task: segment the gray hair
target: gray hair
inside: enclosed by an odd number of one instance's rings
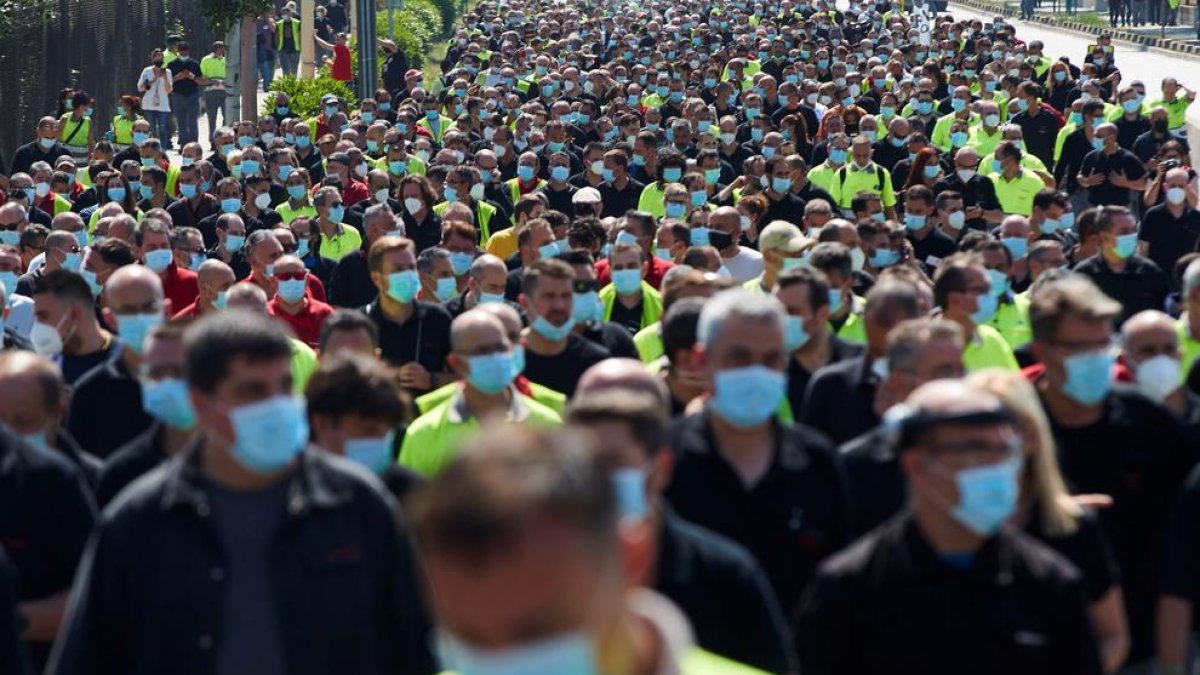
[[[935,340],[952,339],[963,340],[963,331],[959,325],[949,320],[937,318],[921,318],[902,321],[889,332],[887,340],[886,357],[889,369],[904,372],[910,372],[916,369],[924,346]]]
[[[497,256],[485,253],[477,257],[471,264],[469,272],[470,276],[478,282],[488,268],[494,267],[498,267],[506,270],[506,266],[503,260]]]
[[[395,218],[395,215],[386,203],[381,203],[367,207],[364,212],[362,219],[364,229],[370,226],[377,219],[386,215],[392,218],[393,225],[399,225],[399,229],[404,233],[405,227],[402,220]]]
[[[785,320],[785,311],[780,302],[771,295],[752,293],[742,288],[733,288],[721,292],[713,296],[706,304],[699,317],[697,328],[697,341],[704,344],[706,348],[712,348],[719,338],[725,322],[729,320],[740,320],[753,323],[771,322],[782,332]]]
[[[318,190],[315,195],[315,205],[323,207],[327,206],[327,197],[331,195],[336,197],[340,197],[340,193],[338,189],[332,186],[326,186],[319,189]]]
[[[417,261],[417,269],[419,273],[428,275],[432,272],[436,264],[440,261],[449,261],[450,255],[446,249],[435,247],[424,249],[419,255]]]

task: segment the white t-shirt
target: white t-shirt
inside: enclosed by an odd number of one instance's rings
[[[762,255],[757,251],[744,247],[739,247],[739,252],[731,258],[722,258],[722,262],[735,280],[742,283],[758,277],[763,273],[764,268]]]
[[[143,110],[162,112],[171,112],[167,87],[163,78],[156,77],[153,66],[149,66],[143,70],[138,80],[138,92],[144,84],[150,87],[142,95],[141,106]]]

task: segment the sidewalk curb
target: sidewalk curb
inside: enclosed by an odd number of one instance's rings
[[[1148,48],[1162,49],[1179,55],[1200,58],[1200,44],[1190,44],[1186,41],[1173,38],[1153,37],[1122,29],[1105,26],[1099,26],[1066,20],[1061,20],[1046,16],[1035,15],[1032,19],[1025,20],[1052,28],[1093,35],[1110,34],[1114,39],[1139,45]],[[1009,17],[1016,17],[1019,13],[1012,8],[978,0],[953,0],[954,4],[960,4],[977,11],[993,13]]]

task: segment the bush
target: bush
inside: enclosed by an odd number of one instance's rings
[[[346,103],[346,109],[351,110],[357,107],[359,102],[356,94],[346,83],[333,79],[327,66],[323,66],[314,79],[302,79],[296,76],[287,75],[275,78],[270,88],[271,91],[285,93],[289,96],[291,115],[307,119],[318,115],[321,111],[320,99],[326,94],[334,94],[342,98]],[[263,105],[262,114],[271,114],[274,110],[274,99],[268,96]]]
[[[407,0],[404,10],[395,13],[396,41],[397,45],[407,57],[412,67],[419,68],[423,66],[428,55],[437,43],[448,38],[453,31],[461,11],[466,7],[466,0]],[[386,10],[377,13],[377,34],[382,37],[390,37]],[[385,57],[381,52],[379,57],[381,61]]]

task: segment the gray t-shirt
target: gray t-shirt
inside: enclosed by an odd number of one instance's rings
[[[212,512],[212,521],[228,561],[226,592],[218,646],[216,674],[221,675],[285,675],[285,668],[277,601],[274,595],[270,565],[270,545],[286,513],[286,499],[290,481],[282,480],[276,485],[259,492],[232,492],[206,481],[205,486]]]

